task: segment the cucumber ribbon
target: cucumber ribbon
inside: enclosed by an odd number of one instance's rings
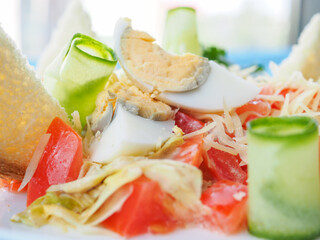
[[[78,33],[73,36],[73,37],[69,44],[67,45],[47,68],[44,75],[44,85],[46,89],[53,97],[57,99],[62,107],[64,107],[69,116],[75,111],[79,112],[82,127],[84,127],[86,123],[86,117],[90,115],[95,109],[95,103],[97,96],[104,88],[117,63],[117,58],[113,50],[100,42],[88,36]]]
[[[192,53],[196,55],[202,55],[202,50],[198,38],[197,28],[196,13],[195,9],[188,7],[180,7],[169,10],[167,14],[166,21],[164,36],[164,49],[173,54],[177,54],[179,55],[183,54],[187,52]]]
[[[312,239],[320,234],[320,191],[319,168],[319,142],[317,122],[311,118],[299,116],[293,116],[291,117],[272,117],[262,118],[249,122],[248,127],[248,154],[249,196],[249,211],[248,215],[249,231],[254,235],[265,238],[278,239]]]

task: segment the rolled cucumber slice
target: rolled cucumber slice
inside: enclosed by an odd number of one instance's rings
[[[81,123],[83,127],[86,123],[86,117],[90,115],[95,108],[95,103],[97,96],[104,88],[117,63],[117,58],[113,50],[100,42],[88,36],[79,33],[74,35],[70,42],[47,68],[44,75],[44,86],[51,95],[56,98],[69,115],[75,111],[79,112]]]
[[[313,239],[320,234],[320,194],[318,128],[316,121],[307,117],[295,117],[265,118],[258,119],[248,123],[248,156],[249,166],[248,170],[249,176],[249,210],[248,215],[249,231],[254,235],[265,238],[276,239]]]
[[[192,53],[198,55],[202,55],[202,50],[198,40],[196,13],[195,9],[187,7],[180,7],[169,10],[167,14],[166,21],[164,36],[164,43],[163,45],[164,49],[173,54],[179,54],[177,55],[183,54],[187,52]]]

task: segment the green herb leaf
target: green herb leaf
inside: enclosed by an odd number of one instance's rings
[[[210,60],[216,61],[217,63],[222,64],[226,66],[229,66],[230,64],[226,59],[226,52],[225,50],[214,46],[210,46],[210,47],[205,48],[204,47],[202,56],[207,58]]]

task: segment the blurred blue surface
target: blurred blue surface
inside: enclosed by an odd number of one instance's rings
[[[289,46],[288,48],[274,49],[270,50],[260,49],[235,50],[233,50],[227,51],[227,60],[232,64],[237,64],[244,68],[254,65],[262,65],[267,73],[270,73],[269,66],[269,62],[272,61],[278,64],[289,55],[291,49]],[[36,66],[36,61],[33,61],[29,60],[31,65]]]
[[[28,59],[30,65],[36,67],[37,62],[32,60]]]
[[[230,63],[239,65],[243,68],[245,68],[254,65],[262,65],[264,68],[266,72],[270,73],[269,66],[269,62],[272,61],[278,64],[289,55],[291,49],[292,48],[289,47],[285,48],[268,50],[270,49],[257,49],[237,50],[233,50],[227,51],[227,59]]]

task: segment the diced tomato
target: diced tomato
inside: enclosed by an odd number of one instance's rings
[[[246,104],[236,109],[236,113],[239,115],[246,112],[254,112],[263,116],[267,116],[270,112],[271,108],[269,103],[261,100],[251,100]]]
[[[235,182],[242,183],[246,183],[247,175],[247,173],[239,166],[240,158],[229,153],[214,148],[210,148],[207,153],[207,157],[204,158],[204,167],[211,173],[214,180],[229,180]]]
[[[49,186],[68,182],[77,179],[83,162],[82,155],[82,138],[69,126],[60,119],[56,117],[52,122],[47,131],[47,133],[51,134],[49,141],[42,155],[37,168],[28,185],[27,206],[39,197],[44,195]]]
[[[278,94],[281,95],[284,97],[289,93],[293,93],[297,91],[297,89],[293,88],[285,88]]]
[[[266,95],[270,95],[274,94],[274,88],[269,85],[265,85],[267,86],[264,86],[261,90],[259,94]]]
[[[22,181],[14,179],[8,178],[0,178],[0,188],[4,189],[10,192],[17,193]],[[24,192],[26,191],[26,187],[25,187],[19,192]]]
[[[243,124],[243,126],[246,130],[246,126],[247,122],[255,119],[259,117],[262,117],[267,116],[270,114],[271,110],[271,106],[268,102],[260,100],[251,100],[246,104],[236,109],[236,113],[239,115],[248,113],[248,115],[245,120]]]
[[[205,124],[202,122],[182,112],[178,111],[175,115],[175,125],[176,125],[183,130],[182,131],[186,134],[193,132],[202,128]]]
[[[178,147],[171,153],[167,156],[168,158],[190,164],[198,168],[201,164],[203,159],[202,155],[203,135],[201,134],[196,136],[186,139],[184,143]]]
[[[168,211],[163,204],[172,198],[162,190],[158,183],[145,177],[141,177],[129,184],[133,187],[133,191],[122,207],[120,211],[115,213],[104,221],[101,225],[125,237],[130,237],[150,232],[155,233],[164,233],[173,231],[176,226],[176,224]]]
[[[194,166],[199,167],[202,162],[202,155],[203,135],[201,134],[187,139],[186,138],[184,143],[178,147],[172,152],[168,154],[167,158],[191,164]],[[175,124],[186,134],[196,131],[204,127],[204,123],[182,112],[178,111],[175,116]]]
[[[201,199],[202,203],[206,205],[212,209],[212,213],[208,216],[206,220],[211,223],[214,228],[221,231],[225,233],[234,233],[239,231],[245,228],[247,216],[246,212],[247,208],[247,186],[242,184],[224,180],[215,183],[202,194]]]

